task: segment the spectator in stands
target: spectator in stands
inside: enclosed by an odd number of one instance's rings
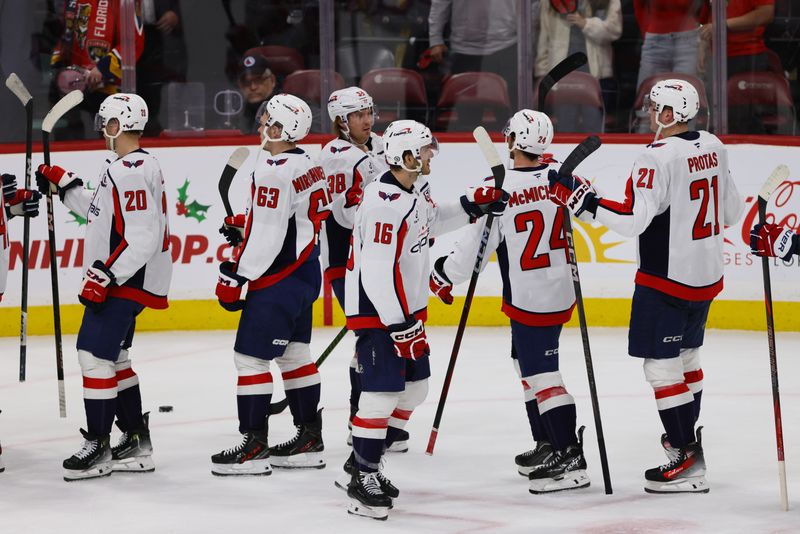
[[[768,70],[768,61],[767,50],[763,37],[766,26],[772,22],[775,12],[774,0],[728,0],[726,10],[727,44],[727,73],[729,77],[743,72]],[[710,42],[713,34],[713,24],[709,23],[702,26],[700,32],[705,42]]]
[[[640,31],[644,36],[637,84],[637,88],[650,76],[667,72],[677,72],[696,76],[698,67],[699,25],[708,21],[711,13],[709,0],[634,0],[634,10]],[[639,131],[643,133],[649,132],[649,122],[641,119],[647,114],[637,111],[639,122]]]
[[[252,52],[245,55],[241,61],[237,80],[238,86],[243,95],[245,103],[240,126],[241,133],[250,134],[257,132],[257,126],[255,122],[255,115],[261,103],[268,99],[277,92],[277,78],[269,68],[267,59],[261,54]]]
[[[599,79],[601,87],[608,88],[614,85],[613,74],[613,54],[611,43],[622,35],[622,17],[620,0],[579,0],[576,4],[577,9],[574,13],[562,14],[556,10],[550,2],[541,2],[540,7],[540,26],[535,69],[536,78],[543,76],[559,62],[573,53],[584,52],[587,56],[589,62],[580,69]],[[563,106],[553,110],[551,116],[555,119],[559,132],[581,132],[602,131],[602,113],[598,109],[581,106]]]

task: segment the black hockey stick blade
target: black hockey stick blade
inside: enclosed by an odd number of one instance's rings
[[[477,126],[473,132],[473,136],[480,148],[487,162],[490,166],[495,182],[495,188],[501,188],[504,181],[505,173],[505,167],[501,160],[497,151],[486,129],[482,126]]]
[[[547,95],[554,85],[565,76],[577,69],[586,64],[588,60],[586,54],[582,52],[576,52],[563,60],[550,70],[542,79],[539,85],[538,102],[538,110],[543,111]]]
[[[573,149],[571,153],[566,157],[559,170],[559,174],[563,176],[567,176],[571,175],[577,166],[585,159],[599,148],[602,143],[598,136],[589,136]]]
[[[227,216],[233,216],[233,213],[228,194],[234,177],[236,173],[249,155],[249,150],[244,147],[239,147],[232,153],[227,162],[219,180],[219,191]]]

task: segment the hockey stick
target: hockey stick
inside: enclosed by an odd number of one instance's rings
[[[227,216],[233,216],[233,213],[228,194],[234,177],[237,171],[246,160],[249,155],[249,150],[244,147],[238,147],[231,155],[222,172],[218,185],[219,191]]]
[[[24,382],[26,378],[27,340],[28,283],[29,276],[30,220],[27,216],[23,219],[23,244],[20,328],[19,382]],[[5,82],[7,87],[20,101],[25,108],[26,118],[25,189],[29,189],[31,184],[32,137],[33,119],[33,103],[31,95],[21,80],[15,73],[11,73]]]
[[[596,384],[594,373],[586,319],[577,260],[575,251],[573,230],[569,210],[564,206],[563,211],[564,228],[568,246],[568,250],[578,314],[591,400],[605,489],[605,493],[609,495],[613,493],[601,420]],[[558,173],[563,176],[571,176],[575,168],[585,159],[601,146],[601,140],[596,136],[590,136],[585,139],[567,156]]]
[[[56,266],[56,242],[52,189],[48,187],[46,197],[48,225],[48,238],[50,265],[51,283],[53,302],[54,326],[56,349],[56,363],[58,384],[59,404],[60,417],[66,418],[66,402],[64,384],[63,358],[58,281],[58,270]],[[48,167],[51,163],[50,157],[49,136],[58,120],[64,115],[83,101],[84,96],[82,91],[74,90],[63,97],[57,102],[44,118],[42,125],[42,135],[44,162]]]
[[[345,325],[337,334],[328,346],[314,363],[318,367],[322,365],[322,364],[345,336],[348,331],[347,327]],[[269,404],[269,415],[275,415],[284,411],[288,405],[288,399],[285,398],[277,402]]]
[[[486,220],[475,263],[468,288],[447,370],[445,376],[435,416],[426,451],[427,455],[432,455],[438,435],[438,431],[441,421],[445,404],[454,372],[455,364],[458,356],[477,282],[480,273],[494,218],[490,213]],[[505,177],[505,168],[500,159],[496,149],[484,127],[480,126],[473,131],[473,135],[492,171],[494,178],[494,187],[501,188]]]
[[[775,339],[773,310],[771,290],[771,281],[769,267],[769,261],[767,257],[762,257],[762,268],[765,302],[771,381],[774,413],[781,505],[783,510],[788,512],[788,497],[784,453],[784,449],[777,362]],[[780,165],[770,175],[759,192],[758,205],[759,223],[763,225],[766,221],[766,209],[769,198],[776,188],[789,177],[789,168],[785,165]]]
[[[563,60],[550,70],[542,79],[539,84],[538,101],[538,111],[544,111],[546,97],[552,87],[562,78],[587,63],[587,56],[582,52],[576,52]]]

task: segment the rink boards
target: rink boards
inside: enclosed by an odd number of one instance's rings
[[[160,146],[148,149],[161,161],[167,191],[174,270],[168,311],[146,311],[137,323],[142,330],[205,329],[235,328],[239,315],[222,311],[213,296],[218,263],[231,257],[231,251],[217,231],[225,212],[217,191],[217,180],[234,145],[219,146]],[[749,230],[757,218],[756,193],[777,164],[786,163],[792,171],[789,179],[777,190],[767,212],[779,223],[797,228],[800,198],[794,191],[800,184],[800,150],[792,146],[737,143],[729,145],[732,174],[741,194],[746,198],[746,213],[740,222],[726,230],[725,288],[713,306],[708,326],[716,328],[765,329],[760,259],[749,255]],[[627,326],[635,269],[635,242],[598,226],[575,222],[575,238],[589,323],[598,326]],[[55,211],[58,268],[64,332],[76,332],[83,310],[76,297],[82,271],[84,220],[57,201]],[[489,172],[478,148],[470,142],[444,142],[433,164],[430,180],[433,197],[438,203],[456,200],[466,186],[480,182]],[[38,334],[52,332],[52,320],[46,216],[33,220],[30,264],[29,333]],[[602,194],[620,199],[633,161],[642,145],[621,142],[618,136],[607,143],[578,169],[578,173],[591,178]],[[800,263],[796,257],[790,262],[771,260],[777,329],[800,331]],[[0,336],[18,336],[22,223],[18,219],[10,221],[11,257],[8,285],[0,309]],[[494,260],[479,279],[469,324],[486,326],[508,324],[500,309],[501,278]],[[101,165],[108,153],[101,150],[77,150],[74,144],[53,154],[52,162],[73,171],[92,187],[97,185]],[[253,152],[236,177],[230,193],[235,212],[243,211],[255,157]],[[432,297],[428,323],[438,325],[458,324],[462,299],[448,308]],[[315,323],[342,324],[341,312],[335,302],[326,310],[325,299],[319,299],[315,308]],[[0,153],[0,170],[22,176],[24,156],[16,153]],[[431,252],[432,259],[448,252],[459,232],[437,237]],[[555,159],[562,159],[574,145],[570,142],[551,146]],[[311,154],[319,152],[320,143],[304,145]],[[464,283],[454,293],[462,296],[467,289]],[[41,162],[41,154],[34,154],[34,167]],[[497,143],[501,156],[506,153],[501,143]]]

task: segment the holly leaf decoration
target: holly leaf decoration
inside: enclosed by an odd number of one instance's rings
[[[192,201],[191,203],[185,205],[186,212],[185,216],[190,218],[194,218],[200,222],[205,220],[207,211],[210,207],[210,205],[204,205],[196,201]]]
[[[182,204],[186,204],[188,197],[187,193],[189,185],[189,181],[190,180],[186,179],[182,187],[178,188],[178,203]]]

